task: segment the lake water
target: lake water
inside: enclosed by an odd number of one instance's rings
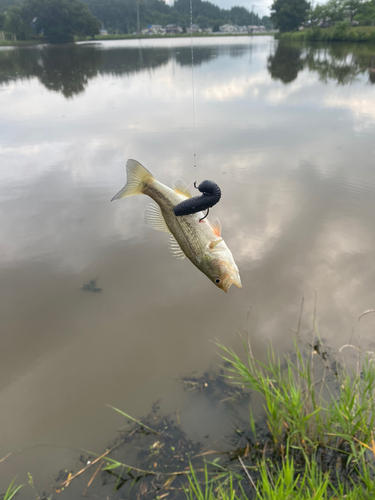
[[[0,463],[0,493],[17,474],[17,484],[26,483],[29,471],[39,492],[50,488],[59,469],[76,468],[78,447],[101,454],[125,419],[106,406],[110,404],[140,419],[159,398],[166,412],[179,412],[182,427],[197,440],[209,431],[215,436],[222,436],[231,424],[223,406],[212,412],[202,403],[192,404],[178,380],[182,373],[202,372],[221,363],[215,341],[242,352],[240,333],[249,332],[254,355],[264,360],[270,343],[281,354],[291,348],[303,300],[301,336],[310,342],[314,310],[320,334],[333,353],[349,342],[371,350],[375,324],[370,314],[358,321],[360,313],[375,306],[375,74],[371,67],[375,47],[338,45],[309,47],[277,44],[270,36],[194,39],[195,126],[193,130],[192,79],[189,39],[113,41],[62,47],[0,48],[0,257],[1,348],[0,353],[0,458],[11,455]],[[232,288],[225,295],[189,262],[174,259],[168,249],[168,236],[145,227],[143,214],[150,199],[140,196],[109,203],[111,198],[126,182],[126,159],[139,159],[160,181],[170,186],[176,178],[194,181],[194,162],[198,182],[210,178],[220,185],[223,197],[208,218],[220,218],[223,236],[240,269],[243,289]],[[80,287],[94,278],[102,293],[85,292]],[[18,498],[31,498],[29,485],[22,490]]]

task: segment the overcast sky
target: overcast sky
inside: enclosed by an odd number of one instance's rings
[[[233,6],[242,6],[246,7],[250,12],[254,6],[254,12],[261,16],[261,17],[265,15],[270,16],[270,8],[269,8],[272,4],[274,0],[209,0],[215,4],[222,8],[229,9]]]
[[[246,8],[251,12],[254,7],[254,13],[256,13],[262,17],[265,15],[270,16],[270,7],[274,0],[207,0],[221,8],[225,9],[229,9],[234,6],[242,6]],[[173,5],[173,0],[164,0],[168,4]]]

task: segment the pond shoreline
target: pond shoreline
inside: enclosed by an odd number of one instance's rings
[[[75,36],[73,43],[85,41],[95,41],[118,40],[154,39],[164,39],[187,38],[191,38],[190,34],[157,35],[132,35],[120,34],[118,35],[115,34],[111,35],[97,35],[93,38],[89,37]],[[270,32],[252,33],[214,33],[210,34],[202,33],[197,33],[193,34],[193,38],[207,38],[218,37],[222,38],[233,37],[243,37],[247,36],[251,37],[256,36],[271,36],[275,35],[275,31]],[[51,44],[45,39],[41,37],[39,40],[24,40],[20,41],[8,40],[0,40],[0,47],[5,46],[22,46],[47,44],[54,45],[58,44]],[[62,45],[68,45],[67,43]]]
[[[283,40],[317,42],[342,42],[369,43],[375,43],[375,27],[371,26],[352,27],[343,21],[342,23],[337,23],[334,27],[328,28],[323,28],[315,27],[293,32],[287,32],[275,35],[276,39]]]
[[[207,491],[212,491],[211,500],[218,498],[241,500],[285,498],[282,493],[289,492],[287,498],[307,500],[328,498],[333,495],[339,500],[346,498],[366,500],[367,494],[375,492],[372,480],[375,452],[372,430],[375,417],[373,395],[375,388],[375,370],[371,358],[360,352],[361,371],[350,376],[345,366],[323,344],[318,335],[311,343],[296,337],[294,351],[280,360],[270,347],[268,362],[264,363],[254,358],[250,347],[245,349],[246,361],[242,361],[235,351],[221,346],[223,366],[218,373],[209,371],[200,376],[185,376],[180,379],[186,391],[208,398],[215,406],[229,403],[235,411],[243,404],[250,404],[250,422],[241,422],[237,415],[235,426],[228,426],[228,434],[213,446],[191,439],[181,426],[178,412],[171,415],[160,413],[159,400],[153,404],[148,415],[140,421],[116,408],[111,407],[125,418],[125,427],[119,430],[120,436],[108,445],[102,454],[81,454],[78,463],[78,470],[60,470],[55,479],[57,485],[52,489],[63,499],[70,499],[73,495],[86,494],[89,488],[101,493],[103,498],[114,498],[114,493],[120,490],[130,499],[142,498],[147,499],[170,497],[176,500],[207,498]],[[250,402],[256,393],[264,401],[264,414],[254,419]],[[130,459],[128,449],[139,450]],[[274,488],[277,493],[276,497],[269,494]]]

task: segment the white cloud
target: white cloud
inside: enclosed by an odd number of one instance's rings
[[[375,121],[375,101],[373,95],[373,88],[365,88],[361,90],[360,95],[358,95],[358,91],[355,87],[355,90],[345,91],[341,92],[336,90],[336,92],[326,96],[323,104],[328,107],[338,108],[349,111],[353,115],[356,132],[360,132],[368,129],[374,125]]]

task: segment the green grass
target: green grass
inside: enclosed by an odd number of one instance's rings
[[[36,40],[20,41],[4,40],[0,40],[0,46],[19,46],[36,45],[44,43],[46,43],[46,42],[41,40],[35,41]]]
[[[369,26],[365,26],[351,27],[347,22],[338,22],[334,27],[328,28],[320,28],[316,27],[294,32],[289,32],[276,35],[281,40],[308,41],[335,42],[366,42],[375,43],[375,27]]]
[[[242,483],[235,486],[232,475],[228,474],[228,481],[224,482],[216,480],[211,481],[208,472],[204,480],[200,482],[193,468],[189,477],[189,487],[185,489],[186,500],[247,500],[251,498],[260,500],[371,500],[375,497],[372,483],[367,486],[356,485],[349,491],[342,486],[334,488],[330,485],[328,477],[312,462],[304,473],[297,472],[293,459],[286,457],[281,467],[277,468],[264,462],[259,465],[261,476],[254,488],[252,496],[245,492]]]
[[[252,358],[251,353],[247,352],[247,362],[243,362],[233,350],[220,346],[224,352],[223,359],[229,364],[228,375],[235,383],[244,385],[264,396],[264,408],[269,429],[276,448],[287,439],[291,446],[310,451],[321,445],[327,447],[335,447],[337,440],[349,444],[353,456],[365,445],[370,445],[372,441],[375,416],[374,398],[375,394],[375,371],[373,363],[366,359],[363,363],[361,373],[350,376],[342,367],[336,374],[336,393],[333,393],[332,385],[325,382],[328,372],[332,373],[332,369],[326,361],[321,381],[314,380],[313,355],[303,355],[296,342],[294,360],[287,356],[283,362],[270,350],[268,363],[264,364]],[[323,392],[331,394],[330,402],[322,396]],[[363,443],[362,447],[357,443]]]
[[[29,40],[12,40],[12,36],[11,33],[5,32],[0,30],[0,31],[3,35],[5,39],[5,40],[0,39],[0,47],[3,46],[13,46],[32,45],[44,43],[46,42],[44,38],[41,36],[34,36]]]
[[[188,500],[368,500],[375,498],[375,355],[371,352],[364,355],[359,351],[356,369],[351,370],[327,353],[315,328],[313,341],[302,348],[298,333],[292,353],[279,357],[270,347],[266,362],[254,358],[249,344],[244,343],[244,353],[240,356],[232,349],[219,345],[227,376],[232,383],[250,391],[250,396],[257,394],[262,399],[263,413],[256,420],[251,411],[249,421],[241,431],[236,424],[236,443],[229,452],[219,453],[213,461],[203,463],[199,456],[211,453],[189,454],[187,461],[194,460],[194,465],[161,472],[163,465],[160,452],[165,443],[161,443],[163,429],[168,429],[168,440],[174,435],[164,420],[151,427],[118,409],[110,407],[139,426],[142,433],[157,435],[159,449],[150,444],[149,450],[158,450],[158,470],[152,464],[157,454],[151,452],[149,464],[138,468],[108,457],[109,453],[119,446],[120,441],[96,459],[93,463],[101,461],[100,468],[117,478],[113,491],[121,488],[128,481],[129,491],[142,481],[158,481],[158,492],[154,498],[180,498],[182,494]],[[12,500],[22,486],[16,486],[13,479],[2,500]],[[174,456],[175,444],[169,442],[170,456]],[[28,473],[30,487],[35,491],[33,479]],[[79,476],[81,471],[67,481]],[[180,430],[179,441],[183,438]]]
[[[193,468],[185,496],[190,500],[243,500],[251,498],[262,500],[313,500],[334,499],[365,500],[375,498],[375,444],[373,432],[375,425],[375,366],[368,358],[363,360],[357,373],[350,373],[337,363],[329,358],[318,343],[308,351],[302,352],[296,341],[294,354],[280,360],[270,348],[267,363],[257,361],[246,347],[245,362],[232,350],[220,345],[227,368],[228,376],[233,382],[261,395],[263,400],[264,417],[257,422],[250,416],[248,435],[252,432],[253,438],[247,437],[247,447],[232,451],[232,458],[238,458],[237,467],[230,465],[216,480],[206,472],[201,484]],[[238,482],[238,473],[246,471]]]
[[[17,486],[14,485],[14,482],[16,478],[14,478],[11,482],[3,498],[3,500],[10,500],[15,497],[15,496],[20,489],[21,489],[23,485]]]
[[[280,358],[270,348],[266,363],[253,358],[250,346],[244,344],[245,354],[241,357],[233,350],[219,344],[227,376],[233,383],[260,395],[263,402],[263,415],[256,420],[250,410],[249,422],[244,430],[235,430],[240,439],[224,460],[218,456],[213,462],[206,462],[203,469],[199,461],[188,469],[165,473],[135,468],[106,456],[107,463],[104,469],[111,473],[118,468],[122,471],[117,477],[122,478],[122,472],[137,472],[132,479],[134,483],[142,477],[161,474],[165,481],[160,498],[164,498],[170,485],[174,481],[174,491],[184,491],[187,500],[367,500],[375,498],[375,366],[372,359],[358,356],[357,371],[349,371],[325,352],[316,329],[312,346],[301,349],[299,340],[295,342],[293,352]],[[123,412],[115,410],[152,433],[158,432]]]

